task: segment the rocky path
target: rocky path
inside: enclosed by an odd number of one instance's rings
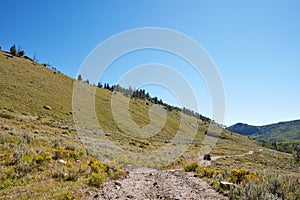
[[[149,200],[161,199],[176,200],[186,199],[193,200],[222,200],[228,199],[222,195],[218,193],[205,182],[192,174],[186,173],[180,171],[174,170],[163,170],[143,169],[140,169],[130,172],[128,177],[122,180],[114,181],[109,181],[104,184],[103,188],[96,193],[94,193],[90,199],[115,199],[126,200],[124,199]]]
[[[218,193],[206,182],[195,176],[191,173],[184,173],[182,169],[170,170],[157,170],[144,168],[140,168],[130,172],[128,177],[124,179],[115,181],[109,181],[103,184],[105,185],[98,191],[92,193],[90,199],[109,200],[115,199],[124,200],[130,199],[141,200],[154,200],[158,199],[173,200],[182,200],[186,199],[191,200],[225,200],[229,199]],[[248,153],[230,156],[217,156],[211,157],[212,161],[225,157],[245,156],[253,154],[253,151],[249,151]],[[200,160],[199,165],[201,166],[210,166],[211,161]]]

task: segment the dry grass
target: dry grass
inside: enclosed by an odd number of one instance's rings
[[[82,132],[75,129],[73,120],[72,105],[72,99],[73,85],[75,80],[62,74],[47,68],[37,63],[23,58],[13,57],[0,50],[0,74],[1,78],[0,87],[0,123],[8,126],[10,130],[0,130],[0,168],[1,172],[0,197],[7,199],[61,199],[71,197],[81,198],[87,194],[79,192],[103,181],[104,174],[92,174],[91,170],[90,160],[96,157],[101,161],[110,160],[107,164],[109,170],[105,171],[105,176],[112,179],[125,174],[117,169],[126,167],[130,164],[136,166],[146,166],[162,168],[171,168],[182,167],[187,163],[199,161],[199,151],[203,147],[202,142],[209,124],[186,115],[174,110],[170,112],[154,105],[150,102],[137,99],[130,99],[120,94],[101,89],[82,83],[87,90],[96,90],[95,103],[95,110],[100,127],[95,127]],[[211,151],[211,155],[233,155],[246,153],[251,150],[257,150],[261,147],[255,142],[245,137],[224,130],[217,144]],[[138,157],[130,158],[125,154],[110,154],[110,148],[98,145],[101,140],[107,141],[106,146],[110,143],[116,144],[129,154],[148,154],[169,144],[175,150],[182,148],[187,148],[183,155],[168,166],[159,160],[159,156],[169,156],[166,151],[150,160]],[[262,166],[262,168],[270,163],[261,162],[269,156],[262,153],[261,157],[254,157],[249,160],[219,160],[213,164],[217,167],[226,169],[232,164],[236,169],[249,166],[253,167]],[[129,101],[129,116],[135,125],[121,125],[116,122],[112,113],[111,102],[112,95],[118,95],[117,101],[120,106],[116,110],[116,114],[121,121],[128,119],[128,108],[123,106]],[[68,164],[63,166],[58,159],[66,160]],[[283,155],[274,158],[274,160],[284,159]],[[180,139],[172,141],[179,132]],[[50,106],[52,110],[47,110],[43,106]],[[181,125],[180,118],[186,119]],[[184,129],[179,130],[180,124]],[[290,170],[282,167],[283,171]],[[196,135],[191,134],[196,130]],[[159,128],[155,132],[155,126]]]

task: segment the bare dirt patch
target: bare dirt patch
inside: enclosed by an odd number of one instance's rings
[[[222,200],[229,199],[218,193],[210,186],[206,182],[202,180],[190,173],[185,173],[180,171],[174,170],[165,170],[143,169],[139,169],[134,171],[130,172],[128,177],[122,180],[114,181],[109,181],[105,183],[103,187],[98,191],[90,195],[93,196],[89,199],[118,199],[122,200],[129,199],[142,199],[146,200],[147,199],[151,200],[158,199],[163,199],[182,200],[180,199],[199,200],[203,199],[208,200]]]

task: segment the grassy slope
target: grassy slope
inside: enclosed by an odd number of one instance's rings
[[[4,110],[16,112],[30,116],[38,116],[41,121],[53,121],[66,120],[73,124],[73,115],[69,113],[72,111],[72,96],[74,79],[49,69],[39,64],[23,58],[13,57],[2,51],[0,53],[0,74],[1,78],[0,89],[0,108]],[[120,129],[114,120],[112,114],[110,101],[112,93],[109,91],[97,88],[96,91],[96,111],[99,123],[102,129],[108,132],[115,134],[120,133]],[[150,123],[149,110],[152,105],[149,101],[147,106],[145,101],[134,99],[130,101],[130,112],[131,116],[136,123],[142,127]],[[174,111],[169,113],[165,125],[161,130],[159,135],[153,138],[164,142],[175,135],[178,129],[180,122],[181,113]],[[226,143],[230,144],[234,146],[239,146],[239,150],[248,151],[243,146],[249,146],[249,141],[243,142],[246,138],[235,134],[231,135],[227,130],[223,132],[227,135]],[[196,138],[200,139],[204,137],[204,132],[208,129],[208,125],[199,121],[198,133]],[[120,101],[127,102],[127,97],[120,97]],[[52,108],[50,111],[43,108],[47,105]],[[232,150],[227,153],[235,153],[235,149]],[[256,144],[250,142],[251,146]],[[215,152],[223,154],[223,152]],[[240,141],[237,144],[236,140]],[[195,141],[197,143],[201,141]]]
[[[39,64],[23,58],[12,57],[6,53],[0,50],[0,75],[1,79],[0,86],[0,125],[5,124],[12,128],[8,131],[1,130],[0,166],[1,172],[6,178],[4,182],[0,184],[0,197],[11,198],[37,199],[54,198],[58,199],[63,196],[67,196],[66,191],[70,192],[72,196],[79,198],[87,194],[82,192],[87,186],[87,179],[90,169],[87,162],[94,157],[85,151],[94,152],[84,146],[85,142],[81,140],[73,125],[72,104],[72,98],[73,84],[75,80],[62,74],[46,68]],[[167,112],[166,123],[159,133],[150,138],[128,137],[128,135],[137,134],[138,130],[132,127],[120,128],[112,116],[110,99],[112,95],[110,91],[97,88],[95,104],[97,118],[102,130],[106,132],[110,141],[119,143],[121,147],[130,152],[150,152],[168,144],[177,132],[180,122],[181,113],[176,111]],[[214,155],[231,155],[244,153],[261,148],[257,143],[243,136],[224,130],[217,144],[210,153]],[[40,156],[48,152],[52,153],[61,150],[58,146],[66,150],[69,153],[62,158],[72,163],[62,167],[57,160],[53,159],[44,162],[20,178],[11,175],[12,168],[16,174],[21,173],[17,169],[29,165],[22,160],[8,166],[9,161],[16,155],[23,156],[37,151]],[[180,159],[169,167],[178,167],[183,165],[187,162],[197,161],[199,152],[204,134],[208,127],[207,123],[198,120],[198,131],[192,143],[184,155],[184,159]],[[148,125],[150,121],[149,110],[153,105],[149,102],[133,99],[130,102],[130,114],[134,122],[141,127]],[[57,180],[57,171],[70,172],[82,168],[86,170],[74,181],[67,181],[63,178]],[[109,164],[117,167],[129,162],[137,162],[137,165],[149,163],[136,160],[127,160],[123,157],[117,157]],[[183,115],[189,121],[183,124],[188,136],[195,125],[193,119]],[[87,142],[98,140],[105,136],[100,134],[86,134]],[[117,99],[121,104],[129,100],[122,95]],[[74,155],[74,151],[81,162],[80,166],[75,159],[67,155]],[[124,118],[124,108],[119,108],[117,113]],[[159,116],[154,117],[154,123],[159,123]],[[47,105],[53,109],[47,110],[43,107]],[[85,85],[89,89],[96,89],[91,86]],[[68,150],[68,146],[74,147],[73,150]],[[8,115],[14,118],[6,119]],[[173,146],[180,145],[180,141]],[[100,151],[106,151],[103,147]],[[27,135],[30,139],[26,140]],[[30,161],[35,165],[37,163]]]
[[[294,120],[296,121],[281,122],[279,123],[262,126],[252,126],[244,124],[240,124],[234,125],[228,128],[228,129],[237,133],[249,135],[249,136],[258,140],[272,141],[281,142],[300,142],[300,120]],[[247,133],[247,130],[251,130],[251,134]]]
[[[0,56],[0,75],[1,73],[0,91],[1,97],[0,102],[1,108],[21,112],[27,115],[31,115],[43,117],[50,117],[56,120],[59,119],[64,119],[71,120],[72,116],[67,114],[72,110],[71,105],[71,99],[73,79],[52,70],[50,70],[39,64],[23,58],[19,58],[15,57],[11,58],[10,55],[1,51]],[[52,109],[50,113],[42,107],[46,105],[50,106]]]

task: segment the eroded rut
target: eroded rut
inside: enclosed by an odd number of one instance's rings
[[[186,173],[175,170],[163,170],[143,169],[139,169],[134,171],[130,172],[128,177],[124,179],[116,181],[109,181],[105,183],[103,187],[96,193],[94,193],[90,199],[118,199],[122,200],[129,199],[144,200],[149,199],[153,200],[155,199],[182,200],[180,199],[199,200],[223,200],[228,199],[222,195],[218,193],[210,186],[204,181],[190,173]]]

